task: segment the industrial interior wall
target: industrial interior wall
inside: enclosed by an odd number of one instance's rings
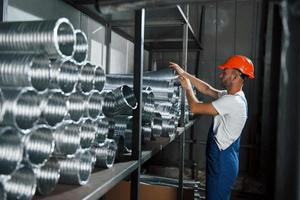
[[[55,19],[61,17],[65,17],[69,19],[74,26],[75,29],[80,29],[86,33],[89,45],[89,60],[94,64],[101,65],[105,71],[106,69],[106,56],[105,33],[105,26],[104,26],[87,16],[61,0],[53,0],[49,1],[45,0],[8,0],[8,12],[7,21],[21,21],[40,20]],[[111,50],[111,56],[109,72],[107,73],[128,73],[133,72],[133,57],[134,47],[133,43],[113,32],[112,31]],[[148,65],[148,52],[145,52],[145,69]]]
[[[260,65],[262,59],[259,54],[258,50],[259,46],[259,37],[261,9],[262,0],[220,0],[204,3],[194,4],[190,5],[190,20],[196,34],[199,34],[203,50],[199,53],[191,51],[188,54],[188,71],[217,88],[221,88],[218,77],[220,72],[217,66],[225,61],[230,55],[237,54],[242,54],[251,58],[255,65],[256,78],[246,83],[243,89],[248,100],[249,107],[248,120],[246,125],[242,134],[240,156],[240,171],[254,176],[258,174],[259,161],[258,150],[259,152],[260,128],[259,116],[260,114],[260,97],[261,89],[260,84],[262,76],[261,74],[262,68]],[[205,153],[207,133],[212,121],[212,117],[202,116],[195,123],[193,132],[187,134],[187,139],[196,139],[194,145],[186,144],[186,163],[187,167],[194,166],[198,169],[205,170]],[[155,52],[152,57],[152,66],[155,65],[159,68],[167,67],[169,61],[172,60],[180,64],[181,62],[181,51],[176,52]],[[179,152],[179,143],[175,143],[168,146],[152,163],[159,164],[161,160],[170,165],[177,165]],[[213,100],[200,94],[198,96],[200,100],[207,101]],[[202,15],[202,28],[200,20]]]

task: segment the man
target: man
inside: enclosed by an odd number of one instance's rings
[[[170,62],[170,67],[177,71],[180,76],[180,81],[183,88],[186,92],[187,97],[191,112],[198,114],[202,114],[214,116],[213,122],[208,135],[206,154],[206,199],[213,200],[230,199],[230,195],[231,189],[238,174],[240,136],[247,118],[247,101],[243,92],[242,89],[244,83],[247,78],[254,79],[254,67],[250,59],[241,55],[234,55],[227,59],[225,63],[219,67],[222,71],[219,77],[223,87],[227,90],[217,90],[208,84],[185,71],[178,65]],[[195,96],[192,89],[191,82],[195,87],[195,88],[204,94],[217,99],[208,103],[199,102]]]

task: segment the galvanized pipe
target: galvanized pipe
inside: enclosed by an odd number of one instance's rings
[[[85,63],[87,59],[88,55],[88,43],[87,38],[85,34],[85,33],[78,29],[76,31],[75,29],[76,44],[74,48],[74,53],[73,58],[76,63],[76,64],[81,65]]]
[[[26,158],[30,164],[35,165],[42,165],[48,160],[50,156],[53,152],[54,151],[55,143],[52,133],[52,130],[48,127],[47,127],[43,125],[41,126],[37,126],[32,129],[27,135],[23,136],[22,140],[25,148],[25,154]]]
[[[50,62],[49,58],[45,55],[22,55],[14,53],[15,54],[0,54],[0,87],[13,87],[17,88],[24,87],[31,87],[39,91],[43,91],[49,87],[50,77]]]
[[[113,95],[115,96],[116,102],[115,108],[114,111],[114,115],[132,115],[132,110],[136,109],[137,107],[137,102],[132,89],[128,86],[126,85],[122,85],[124,86],[119,87],[112,91]]]
[[[116,154],[117,149],[117,145],[115,141],[111,139],[106,139],[106,140],[104,143],[104,144],[97,146],[93,146],[91,150],[92,151],[94,151],[96,156],[96,161],[95,165],[98,167],[105,168],[110,168],[113,166]]]
[[[67,98],[67,103],[66,101],[67,109],[69,114],[69,118],[74,121],[77,122],[79,121],[81,117],[83,117],[85,109],[85,97],[81,92],[77,91],[75,92],[70,94]]]
[[[103,144],[107,138],[108,137],[109,129],[109,120],[107,118],[104,118],[100,119],[95,122],[96,133],[95,142],[93,143],[100,145],[98,144]]]
[[[2,174],[7,175],[12,173],[20,164],[23,158],[23,154],[24,148],[23,144],[22,144],[20,136],[16,129],[10,127],[0,128],[0,174]]]
[[[59,181],[60,183],[73,184],[85,185],[88,181],[90,177],[92,168],[92,162],[93,162],[91,153],[87,150],[85,151],[80,151],[76,153],[75,157],[70,158],[66,157],[62,158],[58,158],[59,165],[60,169],[60,177]]]
[[[2,22],[0,25],[0,48],[2,52],[6,52],[35,53],[45,52],[52,58],[56,58],[60,57],[65,58],[71,58],[74,53],[74,47],[76,43],[74,29],[72,25],[67,18],[61,18],[56,20],[42,21]]]
[[[67,114],[68,112],[66,103],[65,99],[66,99],[64,95],[60,92],[48,92],[42,96],[41,105],[42,116],[41,116],[46,122],[48,124],[51,126],[55,126],[58,123],[62,121]]]
[[[105,116],[108,117],[113,117],[113,116],[115,112],[114,110],[116,106],[116,99],[114,95],[111,91],[109,92],[105,91],[103,92],[104,96],[104,99],[102,107],[102,111]]]
[[[75,153],[80,147],[80,141],[81,141],[79,129],[79,125],[74,123],[65,123],[56,128],[55,129],[53,132],[53,136],[55,140],[55,147],[56,153],[67,155],[71,155]]]
[[[2,200],[6,200],[7,199],[7,195],[3,184],[0,180],[0,199]]]
[[[15,127],[20,130],[24,133],[28,133],[30,128],[32,128],[41,115],[40,102],[40,98],[36,92],[31,90],[20,90],[6,89],[2,89],[4,99],[2,108],[4,112],[3,119],[1,125],[10,125]]]
[[[95,139],[96,135],[96,130],[95,123],[90,119],[85,119],[80,122],[79,132],[80,136],[80,142],[81,148],[85,149],[86,148],[90,148]]]
[[[105,81],[105,75],[103,70],[101,66],[92,65],[91,63],[87,62],[87,63],[82,66],[81,65],[80,74],[80,79],[78,87],[82,92],[87,93],[94,89],[100,91],[103,89]]]
[[[90,93],[91,94],[86,95],[85,100],[85,108],[86,116],[92,119],[95,119],[102,114],[102,105],[105,97],[105,93],[101,93],[95,90]]]
[[[146,124],[142,126],[142,141],[145,142],[149,141],[151,140],[152,132],[151,125],[147,124]]]
[[[58,161],[55,157],[51,157],[44,165],[34,169],[34,171],[37,181],[37,191],[41,194],[43,195],[51,193],[55,188],[59,179],[60,175],[60,170]]]
[[[58,59],[51,62],[50,77],[50,87],[56,89],[60,89],[65,93],[67,94],[73,92],[76,85],[79,79],[79,72],[78,65],[76,65],[73,61],[66,59]]]
[[[160,113],[156,112],[154,115],[153,120],[151,121],[152,137],[154,138],[162,136],[163,127],[161,126],[163,125],[162,122],[162,117]]]
[[[36,190],[36,178],[33,171],[31,167],[25,166],[23,166],[15,171],[9,178],[8,180],[4,181],[4,187],[7,193],[7,199],[12,199],[10,200],[18,199],[27,200],[31,200]]]

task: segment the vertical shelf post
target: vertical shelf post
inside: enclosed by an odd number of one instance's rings
[[[184,171],[185,143],[185,131],[186,133],[185,126],[185,92],[183,92],[181,98],[181,107],[180,126],[185,128],[184,129],[183,133],[180,136],[180,154],[179,173],[179,179],[178,196],[177,200],[183,200],[183,184],[184,180],[183,175]],[[185,24],[183,24],[183,42],[182,57],[182,61],[181,66],[185,69],[183,70],[187,70],[187,63],[188,43],[188,26],[185,22]],[[186,5],[186,14],[188,20],[188,15],[189,7],[190,6]]]
[[[144,48],[144,35],[145,15],[145,11],[146,10],[143,9],[135,11],[135,32],[134,55],[134,80],[133,87],[135,96],[137,100],[138,104],[137,108],[133,111],[133,126],[132,135],[133,133],[132,142],[132,159],[138,161],[138,167],[131,175],[131,200],[138,200],[140,192],[139,184],[140,180],[141,148],[141,121],[142,115],[141,108],[142,102],[143,70]]]
[[[106,53],[106,66],[105,71],[106,69],[106,74],[109,74],[110,73],[109,69],[110,71],[110,66],[111,50],[111,33],[112,35],[111,26],[107,24],[106,24],[105,29],[105,37]]]
[[[0,13],[1,11],[0,16],[0,22],[6,21],[7,15],[8,0],[0,0]]]

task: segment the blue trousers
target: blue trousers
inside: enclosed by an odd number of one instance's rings
[[[219,150],[219,149],[213,137],[214,135],[212,126],[209,131],[206,152],[206,200],[230,200],[231,189],[238,174],[239,160],[239,155],[240,137],[230,146],[224,150]]]

